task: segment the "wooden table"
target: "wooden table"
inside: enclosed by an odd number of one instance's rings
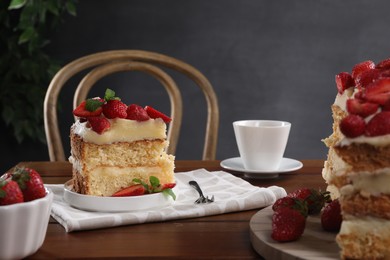
[[[249,220],[260,209],[241,212],[189,219],[177,220],[159,223],[150,223],[95,230],[66,233],[63,227],[53,219],[50,220],[44,245],[33,255],[29,257],[32,259],[53,258],[115,258],[158,259],[164,258],[169,259],[262,259],[252,248],[249,233]],[[254,185],[265,187],[276,185],[283,187],[289,192],[301,187],[308,187],[325,189],[326,185],[321,176],[323,160],[302,160],[304,167],[292,173],[284,174],[275,179],[263,180],[246,179]],[[17,165],[33,168],[40,172],[46,184],[56,184],[63,183],[71,177],[71,165],[67,162],[23,162]],[[176,173],[200,168],[204,168],[210,171],[220,170],[219,161],[176,161]],[[238,176],[242,173],[230,172]]]

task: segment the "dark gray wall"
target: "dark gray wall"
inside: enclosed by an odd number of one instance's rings
[[[320,140],[330,134],[332,121],[330,107],[336,94],[334,75],[341,71],[350,71],[352,66],[359,61],[370,59],[377,61],[390,57],[390,17],[388,13],[390,2],[385,0],[377,1],[350,0],[346,1],[320,1],[304,0],[300,1],[230,0],[199,1],[191,0],[139,0],[135,1],[123,0],[83,0],[78,3],[78,17],[66,17],[65,22],[53,36],[49,49],[51,55],[65,63],[94,52],[117,49],[139,49],[160,52],[188,62],[204,73],[212,83],[219,98],[221,116],[217,158],[222,159],[238,155],[231,123],[239,119],[278,119],[292,122],[292,129],[285,156],[298,159],[313,158],[325,159],[327,150]],[[202,125],[205,114],[202,94],[186,78],[178,76],[177,81],[181,84],[185,107],[184,124],[177,153],[177,159],[200,159],[204,132],[197,126]],[[169,111],[164,90],[155,80],[139,73],[131,72],[112,76],[102,81],[92,95],[101,95],[106,87],[114,88],[125,102],[154,105],[165,112]],[[47,149],[41,145],[27,143],[17,146],[9,137],[3,136],[5,144],[13,146],[2,163],[5,168],[20,160],[48,160]],[[60,114],[66,148],[69,152],[68,131],[72,121],[71,108],[71,95],[77,81],[72,81],[61,94],[63,108]]]

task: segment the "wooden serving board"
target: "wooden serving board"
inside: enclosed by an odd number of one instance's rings
[[[271,238],[272,226],[272,217],[273,211],[271,206],[257,212],[250,220],[250,235],[252,245],[257,252],[266,259],[275,260],[284,259],[282,260],[303,259],[339,259],[339,247],[335,241],[336,233],[326,232],[322,230],[319,216],[310,216],[308,217],[305,230],[301,238],[297,241],[281,243],[275,241]]]

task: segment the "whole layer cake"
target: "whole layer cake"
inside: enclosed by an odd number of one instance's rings
[[[169,117],[150,107],[143,108],[134,104],[127,106],[116,97],[114,92],[108,90],[104,99],[98,98],[86,100],[73,112],[77,119],[70,129],[71,149],[71,155],[69,159],[73,166],[73,187],[76,192],[83,194],[99,196],[110,196],[126,188],[137,184],[134,180],[136,179],[150,185],[149,181],[151,176],[157,177],[161,185],[175,183],[174,172],[174,156],[169,155],[165,152],[168,146],[166,138],[166,124],[170,121]]]
[[[324,140],[329,149],[328,157],[323,170],[323,177],[329,185],[327,189],[332,192],[332,198],[339,198],[342,212],[343,220],[340,231],[336,239],[341,249],[341,259],[385,259],[390,258],[390,109],[390,58],[375,65],[373,61],[364,61],[354,66],[351,73],[345,71],[335,76],[338,92],[335,102],[332,106],[332,112],[334,121],[332,135]]]

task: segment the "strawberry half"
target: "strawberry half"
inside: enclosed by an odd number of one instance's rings
[[[390,100],[390,78],[381,78],[375,81],[366,88],[363,94],[363,98],[368,101],[374,103],[376,103],[380,105],[384,105],[386,103]]]
[[[131,196],[135,196],[144,195],[147,191],[147,189],[141,184],[136,184],[123,189],[117,192],[112,195],[114,197],[120,197]]]
[[[23,194],[17,182],[14,181],[10,179],[6,179],[8,180],[0,180],[0,205],[8,205],[25,202],[24,201],[24,199]]]
[[[103,105],[103,113],[108,119],[121,118],[126,118],[127,116],[127,105],[117,99],[115,99],[107,101],[107,103]]]
[[[110,128],[111,124],[110,123],[107,119],[103,117],[98,116],[96,117],[90,117],[87,119],[90,126],[91,126],[92,130],[99,134],[101,134],[103,133]]]
[[[41,198],[46,196],[46,192],[43,181],[39,173],[33,169],[29,168],[16,168],[14,172],[12,174],[12,180],[16,181],[18,184],[22,192],[24,197],[24,201],[30,201]]]
[[[171,118],[159,111],[149,106],[147,106],[146,105],[145,110],[150,117],[151,118],[155,119],[157,118],[161,118],[165,123],[169,123],[173,120]]]
[[[358,115],[364,118],[370,115],[375,113],[378,110],[379,106],[378,104],[373,103],[365,102],[359,99],[348,99],[346,103],[346,107],[348,112],[351,114]]]
[[[364,61],[355,65],[352,70],[352,76],[355,81],[359,76],[360,74],[364,72],[375,68],[375,63],[373,61],[369,60],[365,61]]]
[[[146,121],[150,119],[149,115],[148,114],[145,110],[145,109],[140,106],[135,104],[132,104],[127,107],[127,119],[139,121]]]
[[[347,72],[341,72],[335,76],[336,85],[339,93],[342,94],[347,89],[354,86],[354,81],[351,75]]]
[[[376,65],[376,68],[383,69],[390,69],[390,58],[386,59],[380,62]]]
[[[382,73],[382,71],[378,69],[371,69],[363,72],[358,76],[357,77],[355,81],[357,86],[360,88],[364,88],[371,84],[374,81],[380,77]]]
[[[79,117],[83,118],[87,118],[93,116],[97,116],[101,115],[102,111],[102,109],[103,101],[99,99],[89,99],[84,101],[74,110],[73,111],[73,115]]]
[[[353,138],[363,135],[365,132],[366,124],[363,118],[357,115],[353,115],[351,114],[342,119],[339,126],[341,131],[346,137]]]
[[[365,130],[365,135],[370,137],[383,135],[390,134],[390,112],[388,111],[384,111],[377,114],[368,122],[366,127]]]

